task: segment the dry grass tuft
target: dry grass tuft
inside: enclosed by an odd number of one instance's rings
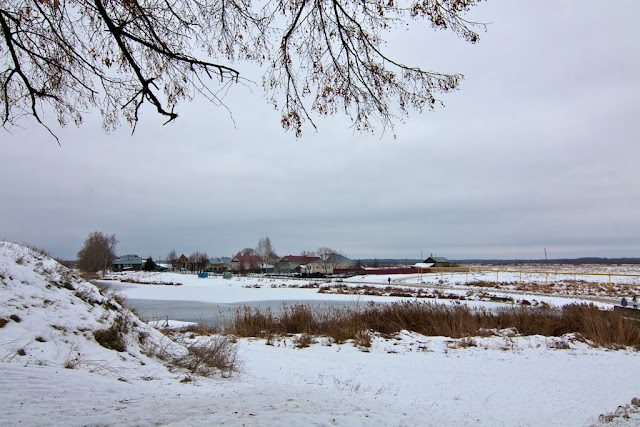
[[[209,325],[205,323],[199,323],[197,324],[189,325],[176,329],[175,332],[184,333],[192,333],[196,335],[203,336],[209,336],[221,333],[221,328],[217,325]]]
[[[108,349],[112,349],[123,353],[126,349],[125,337],[130,329],[130,324],[129,319],[125,316],[119,315],[110,327],[105,329],[94,331],[94,337],[99,344]]]
[[[305,333],[298,336],[294,337],[293,342],[296,348],[303,348],[310,347],[310,345],[316,343],[317,341],[313,339],[314,338],[310,335]]]
[[[367,331],[359,331],[355,336],[353,340],[354,342],[354,346],[364,350],[371,348],[372,344],[372,335]]]
[[[237,354],[237,347],[232,337],[222,336],[215,336],[187,345],[188,354],[172,361],[175,366],[186,369],[195,374],[205,376],[211,376],[219,371],[223,377],[228,377],[239,369],[239,360]]]

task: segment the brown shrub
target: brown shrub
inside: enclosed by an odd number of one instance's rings
[[[295,347],[300,348],[305,348],[316,342],[312,337],[311,335],[305,333],[295,337],[294,338],[293,340]]]
[[[239,360],[237,356],[237,347],[232,337],[222,336],[216,336],[187,345],[188,354],[173,361],[174,365],[186,369],[195,374],[205,376],[210,376],[219,371],[223,377],[229,377],[231,374],[239,369]]]

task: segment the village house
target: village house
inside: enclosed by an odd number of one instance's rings
[[[177,261],[175,268],[180,271],[188,271],[188,268],[189,270],[191,264],[188,258],[183,254],[182,254]]]
[[[263,260],[258,256],[248,256],[236,255],[231,261],[229,265],[230,270],[237,272],[256,272],[260,271],[263,267]]]
[[[211,258],[208,260],[208,264],[206,268],[207,271],[215,273],[221,273],[229,269],[229,265],[231,260],[230,258]]]
[[[356,263],[345,256],[336,253],[332,253],[321,256],[319,259],[312,262],[307,265],[307,272],[311,274],[317,273],[324,274],[333,274],[334,270],[339,269],[353,269]]]
[[[139,256],[135,255],[126,255],[117,258],[113,261],[112,265],[114,271],[123,271],[130,270],[137,271],[141,270],[142,260]]]
[[[444,257],[431,256],[423,262],[425,263],[423,264],[432,264],[433,267],[451,267],[451,263],[448,259]]]
[[[279,260],[276,266],[276,271],[280,273],[290,273],[299,272],[301,267],[320,259],[319,257],[311,257],[303,256],[287,255]]]

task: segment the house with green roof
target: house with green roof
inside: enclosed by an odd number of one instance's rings
[[[113,261],[112,265],[114,271],[121,271],[132,270],[137,271],[141,270],[142,260],[139,256],[135,255],[126,255],[117,258]]]
[[[208,263],[207,270],[210,272],[221,273],[229,269],[229,265],[231,260],[230,258],[223,258],[219,257],[217,258],[209,258]]]

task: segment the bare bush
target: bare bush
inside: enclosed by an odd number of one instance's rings
[[[228,377],[239,369],[239,360],[237,354],[237,346],[231,337],[225,336],[214,336],[204,340],[200,340],[187,346],[188,354],[184,356],[176,358],[173,362],[175,366],[186,369],[195,374],[205,376],[211,376],[218,372],[224,377]]]

